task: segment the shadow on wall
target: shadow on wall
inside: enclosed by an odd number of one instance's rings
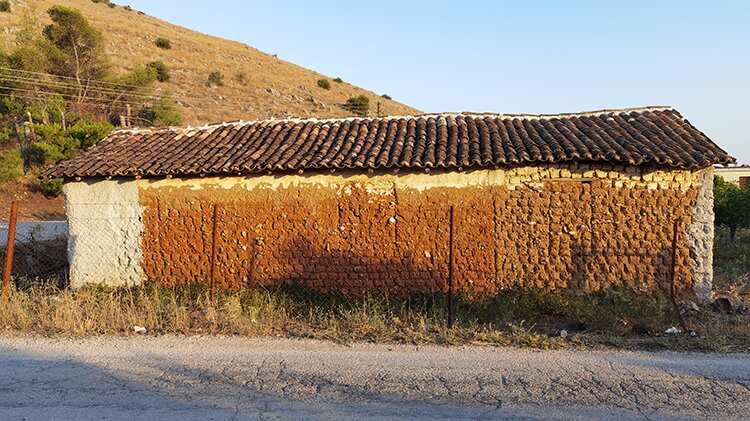
[[[298,237],[285,243],[281,249],[285,258],[264,259],[263,245],[255,245],[251,252],[250,270],[244,274],[222,272],[222,261],[217,262],[221,287],[231,289],[290,286],[326,293],[334,292],[355,295],[363,295],[370,291],[394,295],[447,293],[449,288],[447,244],[445,253],[436,253],[437,259],[417,256],[414,249],[390,251],[386,254],[399,256],[380,259],[362,256],[350,250],[326,250],[303,238]],[[568,268],[567,288],[594,291],[599,290],[627,288],[637,293],[648,294],[659,300],[668,300],[671,293],[670,269],[672,264],[672,249],[664,247],[657,252],[616,252],[587,248],[575,244],[571,249],[572,254]],[[501,290],[506,280],[493,280],[483,283],[484,289],[473,288],[474,282],[466,277],[457,263],[454,268],[453,292],[481,299],[488,298]],[[679,264],[676,275],[677,297],[688,297],[692,295],[692,286],[683,281]],[[613,276],[611,272],[620,273],[631,272],[633,278],[625,279]],[[241,279],[246,281],[241,284],[235,283]]]
[[[398,254],[399,257],[383,257],[379,259],[364,257],[350,250],[328,250],[316,246],[304,238],[298,237],[286,242],[281,248],[284,259],[263,259],[263,246],[255,245],[251,253],[250,269],[246,276],[234,276],[230,273],[226,274],[221,286],[231,289],[265,287],[275,287],[287,284],[325,293],[332,292],[359,295],[375,291],[388,294],[419,294],[446,293],[448,289],[448,261],[440,262],[430,258],[418,258],[412,250],[390,250],[390,254]],[[232,279],[247,279],[245,285],[232,285]],[[216,264],[221,267],[221,261]]]

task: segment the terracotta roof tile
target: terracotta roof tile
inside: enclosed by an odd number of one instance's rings
[[[401,117],[293,120],[240,122],[192,128],[140,129],[115,131],[98,145],[82,155],[56,165],[44,172],[41,177],[77,177],[155,175],[228,174],[315,169],[442,168],[449,169],[579,161],[686,168],[698,168],[731,163],[735,160],[694,127],[675,110],[668,107],[643,108],[554,115],[448,114]]]

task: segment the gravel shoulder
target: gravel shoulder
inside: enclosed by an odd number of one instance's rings
[[[322,341],[211,336],[109,337],[105,336],[82,339],[53,339],[36,336],[0,336],[0,419],[296,419],[391,418],[450,419],[488,418],[499,419],[744,419],[750,410],[750,355],[573,350],[551,351],[486,347],[454,347],[356,344],[350,347]]]

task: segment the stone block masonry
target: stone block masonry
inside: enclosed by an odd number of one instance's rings
[[[74,284],[89,282],[158,282],[168,286],[209,280],[214,207],[218,206],[216,280],[221,287],[231,289],[295,283],[320,291],[341,290],[354,295],[373,290],[391,293],[429,293],[447,290],[449,205],[455,205],[455,289],[481,297],[515,286],[550,289],[571,288],[589,290],[624,288],[655,295],[668,294],[673,222],[679,220],[677,269],[679,294],[707,299],[711,283],[711,251],[713,228],[711,168],[694,171],[603,165],[552,165],[458,172],[405,173],[281,175],[140,180],[66,184],[72,236],[78,236],[78,244],[96,243],[98,237],[108,239],[117,259],[106,260],[100,271],[84,270]],[[93,205],[109,210],[105,204],[86,205],[94,189],[113,190],[133,216],[121,226],[115,221],[94,231],[82,230]],[[99,256],[80,257],[81,246],[70,248],[71,264],[81,265]]]

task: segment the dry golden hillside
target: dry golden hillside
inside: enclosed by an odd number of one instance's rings
[[[364,94],[371,99],[370,115],[376,115],[379,102],[381,115],[406,115],[420,113],[418,110],[349,84],[333,82],[332,78],[279,59],[244,44],[199,33],[120,6],[112,8],[103,3],[95,3],[90,0],[11,0],[11,13],[0,13],[1,38],[7,47],[12,43],[20,19],[30,13],[46,24],[49,20],[45,10],[56,4],[77,8],[105,35],[108,53],[117,69],[123,71],[132,69],[136,65],[161,60],[170,68],[171,81],[158,84],[158,90],[171,92],[182,112],[185,124],[196,124],[243,119],[247,120],[274,117],[340,117],[352,114],[338,106],[351,97]],[[224,86],[210,88],[206,82],[211,71],[218,71],[224,74]],[[168,50],[157,48],[154,41],[160,37],[170,40],[172,48]],[[331,89],[326,90],[317,86],[317,81],[322,78],[330,79]]]

